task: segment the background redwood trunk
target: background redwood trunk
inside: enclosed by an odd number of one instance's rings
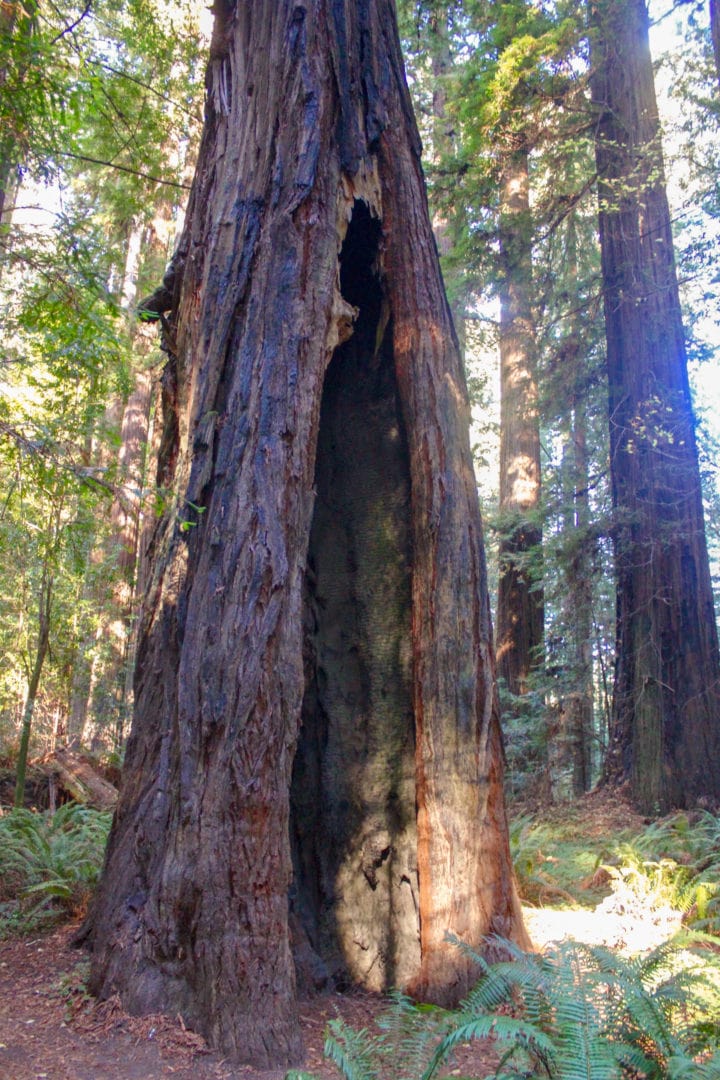
[[[701,489],[684,336],[678,292],[648,36],[648,18],[644,0],[603,0],[594,10],[593,97],[598,110],[596,153],[599,174],[600,228],[608,359],[612,484],[616,511],[617,649],[612,738],[606,774],[629,779],[635,799],[648,814],[693,804],[700,798],[720,800],[720,717],[718,641],[705,537]]]
[[[500,500],[501,528],[496,640],[498,672],[512,696],[526,694],[531,673],[542,664],[543,634],[543,595],[537,567],[542,539],[540,520],[540,440],[532,299],[532,260],[530,242],[530,218],[528,152],[525,138],[517,137],[517,145],[506,151],[501,177],[500,242],[503,275],[500,290],[501,311],[500,328],[501,384]]]
[[[211,48],[206,123],[184,237],[165,283],[174,300],[164,336],[171,357],[164,378],[165,426],[157,475],[171,502],[150,543],[153,574],[141,617],[133,728],[104,877],[86,932],[93,944],[92,988],[103,997],[118,989],[131,1011],[176,1011],[232,1057],[267,1064],[300,1059],[288,920],[292,765],[302,714],[303,734],[293,788],[294,922],[330,972],[375,985],[346,944],[348,919],[372,931],[382,977],[442,999],[456,996],[468,987],[468,962],[443,940],[448,929],[476,944],[490,930],[523,937],[512,880],[501,781],[501,758],[480,519],[467,434],[468,410],[457,346],[441,284],[391,0],[343,3],[260,1],[220,7]],[[336,846],[320,864],[308,838],[320,806],[321,827]],[[373,930],[361,910],[369,889],[377,894]],[[389,784],[374,757],[380,751],[395,770]],[[377,774],[382,782],[366,791],[362,778]],[[408,950],[388,946],[398,932]],[[332,814],[345,801],[344,821]]]

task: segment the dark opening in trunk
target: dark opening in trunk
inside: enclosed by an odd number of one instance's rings
[[[307,990],[332,978],[337,986],[349,981],[374,989],[400,984],[418,969],[419,948],[411,646],[411,548],[409,459],[395,382],[390,321],[377,265],[380,225],[363,203],[357,201],[339,259],[342,298],[358,310],[351,336],[336,349],[325,378],[315,472],[316,499],[307,560],[304,624],[305,696],[291,792],[291,836],[295,878],[291,894],[291,920],[299,985]]]

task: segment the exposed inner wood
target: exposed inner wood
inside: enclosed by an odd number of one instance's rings
[[[340,256],[340,288],[343,299],[358,311],[351,336],[335,350],[324,384],[315,474],[316,500],[310,539],[305,589],[305,692],[291,796],[291,826],[295,879],[290,897],[299,983],[318,986],[331,979],[338,985],[350,981],[375,990],[405,983],[418,968],[419,950],[411,651],[411,555],[409,462],[407,444],[399,412],[391,342],[377,262],[380,225],[363,202],[357,201]]]

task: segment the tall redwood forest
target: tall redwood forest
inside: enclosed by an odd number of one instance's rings
[[[304,1062],[300,1001],[353,988],[454,1009],[474,987],[482,966],[531,948],[534,923],[520,907],[538,888],[567,894],[526,842],[536,817],[598,798],[621,801],[648,822],[678,820],[720,832],[720,655],[717,618],[720,499],[718,481],[720,121],[716,6],[612,0],[531,4],[523,0],[216,0],[211,11],[191,0],[8,1],[0,12],[0,869],[0,937],[5,902],[49,914],[71,905],[66,865],[29,872],[2,823],[53,821],[69,799],[102,818],[74,939],[88,957],[87,993],[136,1015],[176,1016],[230,1062],[293,1070]],[[713,876],[686,899],[699,928],[713,933]],[[563,1078],[562,1053],[542,1067]]]

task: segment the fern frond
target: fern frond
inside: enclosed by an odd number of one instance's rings
[[[548,1060],[554,1060],[556,1050],[553,1041],[546,1033],[526,1021],[506,1016],[484,1015],[486,1016],[457,1016],[455,1026],[440,1042],[426,1070],[422,1076],[422,1080],[431,1080],[439,1066],[458,1045],[478,1039],[493,1038],[500,1042],[508,1042],[529,1050],[538,1056]]]
[[[409,997],[395,990],[391,995],[392,1004],[382,1017],[378,1018],[378,1026],[383,1031],[382,1052],[385,1057],[392,1059],[397,1080],[415,1080],[424,1070],[440,1036],[445,1032],[452,1018],[453,1013],[438,1006],[425,1004],[415,1005]]]
[[[68,803],[52,815],[22,809],[12,811],[0,819],[0,879],[4,895],[22,901],[42,895],[43,901],[29,912],[23,912],[26,925],[42,906],[49,908],[54,901],[56,912],[63,907],[72,909],[96,882],[101,868],[106,840],[110,825],[110,815]]]
[[[500,970],[489,968],[484,975],[463,1000],[460,1007],[462,1011],[470,1013],[478,1013],[495,1010],[498,1006],[512,1000],[513,985]]]
[[[617,1080],[622,1074],[616,1057],[613,1053],[607,1038],[601,1035],[596,1026],[583,1023],[564,1023],[559,1028],[557,1040],[558,1046],[556,1080]]]
[[[698,1062],[684,1054],[674,1056],[666,1062],[666,1072],[667,1080],[720,1080],[720,1051],[711,1058]]]
[[[381,1056],[378,1040],[365,1029],[357,1031],[346,1025],[340,1018],[329,1022],[324,1048],[324,1055],[335,1063],[345,1080],[380,1080],[379,1060]]]
[[[614,1036],[609,1042],[610,1048],[622,1070],[622,1075],[628,1075],[632,1077],[643,1077],[647,1080],[665,1080],[663,1063],[651,1055],[645,1053],[641,1047],[635,1044],[624,1042]]]
[[[445,940],[454,946],[465,956],[471,960],[485,973],[488,969],[489,965],[485,957],[472,946],[462,940],[448,931],[445,935]]]

